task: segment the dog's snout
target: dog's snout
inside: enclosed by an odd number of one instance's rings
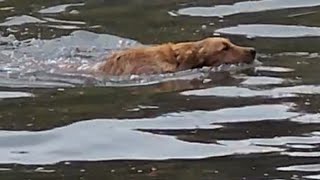
[[[256,50],[254,48],[250,48],[249,50],[250,54],[254,57],[256,56]]]

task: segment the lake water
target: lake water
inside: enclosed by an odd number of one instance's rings
[[[81,179],[220,179],[224,180],[289,179],[320,179],[320,46],[320,0],[267,0],[249,1],[229,0],[221,1],[155,0],[151,1],[129,0],[108,1],[102,0],[66,0],[62,1],[42,0],[0,0],[0,180],[28,179],[32,180]],[[212,70],[204,68],[171,74],[139,77],[96,77],[84,72],[86,68],[100,61],[113,51],[137,45],[196,40],[210,36],[224,36],[240,45],[253,46],[258,52],[256,64],[249,66],[239,65],[218,67]]]

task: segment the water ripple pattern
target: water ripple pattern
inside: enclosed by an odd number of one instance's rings
[[[197,16],[208,17],[221,17],[233,15],[243,13],[249,13],[265,11],[276,10],[296,8],[298,8],[320,6],[320,2],[317,0],[310,0],[306,1],[296,0],[261,0],[257,1],[250,1],[238,2],[232,5],[218,5],[211,7],[191,7],[180,9],[179,9],[177,13],[181,15]]]
[[[78,0],[50,1],[0,0],[0,87],[0,180],[25,179],[47,180],[52,179],[164,179],[293,179],[320,179],[320,129],[320,46],[320,0],[248,0],[154,1]],[[256,61],[249,65],[243,64],[225,65],[150,76],[101,76],[88,73],[87,69],[99,63],[116,50],[159,43],[201,39],[210,36],[223,36],[242,46],[256,47],[257,53]]]

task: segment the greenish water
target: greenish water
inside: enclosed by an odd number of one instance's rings
[[[242,179],[319,179],[320,119],[320,81],[319,77],[320,63],[319,47],[320,37],[320,0],[280,0],[241,1],[233,0],[222,1],[154,0],[120,0],[116,1],[94,0],[79,1],[69,0],[58,1],[46,0],[2,0],[0,6],[0,177],[4,180],[30,179],[34,180],[67,179],[211,179],[233,180]],[[78,70],[100,61],[113,50],[129,47],[138,44],[152,44],[200,39],[215,35],[227,37],[238,44],[255,47],[258,51],[258,60],[263,64],[256,67],[235,67],[224,70],[218,69],[214,72],[205,72],[201,70],[190,71],[172,75],[162,75],[137,79],[109,77],[93,77]],[[64,69],[68,64],[77,67],[68,73]]]

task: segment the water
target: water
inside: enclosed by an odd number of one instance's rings
[[[97,0],[77,1],[66,0],[62,3],[46,0],[41,1],[3,0],[0,5],[0,177],[5,180],[18,179],[46,180],[55,179],[254,179],[320,179],[319,151],[320,137],[320,89],[319,20],[320,0],[299,1],[292,0],[226,1],[159,1],[140,1],[136,0],[106,1]],[[85,69],[101,61],[114,50],[143,45],[199,39],[214,35],[226,36],[238,44],[256,47],[258,51],[257,63],[251,66],[240,65],[198,69],[171,74],[147,76],[99,77],[87,73]]]

